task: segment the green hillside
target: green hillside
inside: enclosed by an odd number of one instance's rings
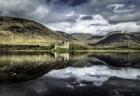
[[[54,31],[53,31],[45,26],[42,25],[34,21],[25,19],[18,18],[6,17],[0,17],[0,44],[4,44],[17,45],[36,45],[47,46],[54,43],[58,42],[62,42],[60,41],[67,39],[66,37],[60,36],[60,34]]]

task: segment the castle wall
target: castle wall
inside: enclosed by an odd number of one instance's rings
[[[69,49],[70,45],[69,47],[69,42],[64,42],[64,43],[60,45],[56,44],[55,45],[55,49],[60,48],[62,48]]]

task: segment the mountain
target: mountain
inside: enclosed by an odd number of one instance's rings
[[[24,19],[25,18],[8,17],[0,17],[0,48],[4,48],[4,49],[8,48],[8,49],[10,48],[14,50],[14,49],[31,48],[41,48],[45,49],[48,47],[44,47],[46,46],[50,46],[48,48],[52,47],[51,45],[57,44],[58,43],[62,43],[64,41],[69,40],[71,46],[69,47],[73,48],[77,48],[81,49],[82,48],[86,48],[90,47],[89,45],[85,44],[80,41],[76,39],[70,35],[64,32],[58,31],[54,31],[39,23],[32,20]]]
[[[88,43],[95,43],[102,39],[104,36],[94,35],[92,36],[88,39]]]
[[[103,48],[104,46],[107,47],[115,48],[118,47],[130,47],[139,46],[140,44],[140,38],[139,40],[140,33],[127,33],[115,32],[110,33],[105,36],[97,36],[87,33],[88,34],[83,33],[79,33],[69,34],[64,32],[58,31],[54,31],[39,23],[32,20],[24,19],[25,18],[7,17],[0,17],[0,48],[2,44],[3,45],[32,45],[47,46],[67,40],[69,40],[71,45],[74,47],[72,48],[81,49],[85,49],[99,46]]]
[[[98,40],[104,37],[105,36],[102,36],[94,35],[90,37],[89,40],[96,40],[94,39]]]
[[[124,33],[119,32],[115,33],[110,33],[108,34],[100,40],[94,44],[92,45],[97,46],[103,47],[104,46],[114,48],[119,48],[117,47],[122,48],[126,48],[135,47],[140,45],[140,42],[134,34],[130,33]]]
[[[69,34],[65,32],[60,31],[56,31],[57,35],[61,38],[66,39],[71,41],[72,40],[76,40],[79,41],[77,39],[73,37]]]
[[[96,42],[104,36],[99,36],[93,35],[89,33],[74,33],[72,34],[71,35],[71,36],[79,40],[80,41],[82,41],[86,43],[95,43]]]
[[[25,19],[21,18],[11,17],[0,17],[0,44],[17,45],[37,45],[46,46],[63,41],[67,39],[72,40],[74,40],[74,38],[73,38],[67,34],[65,33],[60,32],[56,32],[39,23],[32,20]],[[68,38],[69,37],[71,38]]]
[[[81,41],[82,40],[83,41],[87,41],[91,36],[92,38],[92,34],[86,33],[74,33],[72,34],[71,35],[71,36]]]
[[[61,38],[59,38],[55,32],[48,28],[42,25],[41,24],[34,21],[21,18],[9,17],[0,17],[0,44],[4,44],[21,45],[48,45],[48,44],[56,42],[57,40],[61,40]]]
[[[132,33],[139,41],[140,39],[140,32],[135,32],[133,33]]]

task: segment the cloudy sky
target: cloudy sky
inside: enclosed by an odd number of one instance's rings
[[[81,33],[91,33],[96,35],[100,35],[105,34],[109,32],[115,31],[130,32],[140,32],[140,4],[140,0],[0,0],[0,15],[3,16],[13,16],[31,19],[37,21],[54,30],[64,31],[70,33],[80,32]]]

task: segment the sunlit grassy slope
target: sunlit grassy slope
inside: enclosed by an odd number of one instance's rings
[[[17,45],[50,45],[48,44],[53,43],[57,41],[58,40],[60,40],[60,38],[56,36],[57,34],[51,30],[40,24],[36,22],[30,20],[17,18],[5,17],[0,17],[0,44],[4,44]]]
[[[32,20],[29,20],[21,18],[9,17],[0,17],[0,47],[4,45],[8,45],[12,46],[14,45],[18,46],[23,45],[31,45],[48,46],[52,46],[57,43],[68,40],[70,41],[70,49],[84,50],[93,49],[108,49],[112,48],[116,49],[117,48],[136,49],[140,49],[140,40],[134,35],[130,33],[124,33],[118,32],[120,33],[115,33],[109,34],[103,37],[95,43],[91,43],[90,41],[90,44],[81,40],[81,39],[79,40],[68,34],[64,32],[56,31],[54,31],[39,23]],[[18,48],[12,48],[15,49],[20,49]],[[42,47],[45,49],[47,48]],[[40,49],[39,47],[38,49]]]
[[[0,17],[0,44],[17,45],[35,45],[46,46],[63,41],[67,39],[70,39],[70,42],[77,41],[73,38],[68,38],[62,35],[60,35],[64,33],[59,34],[58,32],[53,31],[45,26],[41,25],[41,24],[31,20],[23,19],[19,18],[5,17]]]

